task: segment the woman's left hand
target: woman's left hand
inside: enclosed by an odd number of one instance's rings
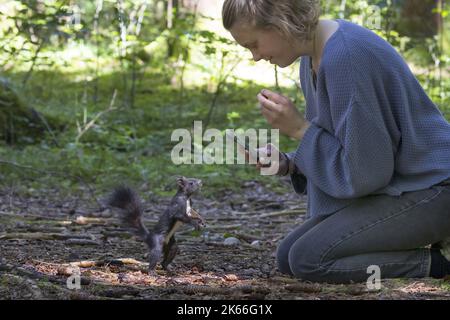
[[[256,151],[259,156],[259,158],[255,168],[259,169],[264,168],[271,167],[275,165],[277,168],[274,172],[275,175],[284,176],[290,173],[292,173],[291,170],[290,162],[286,155],[278,150],[273,144],[270,143],[265,146],[256,150]],[[270,159],[275,159],[271,162]]]
[[[261,112],[273,129],[279,129],[281,133],[295,139],[299,140],[303,137],[304,133],[309,126],[309,124],[302,116],[292,101],[288,98],[280,94],[264,89],[257,96],[259,102],[261,106]]]

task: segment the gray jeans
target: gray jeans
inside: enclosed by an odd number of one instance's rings
[[[349,206],[327,217],[312,217],[294,230],[282,241],[277,250],[278,269],[282,272],[308,281],[336,283],[365,282],[372,273],[368,273],[368,267],[372,265],[380,266],[381,279],[392,278],[420,278],[429,276],[431,260],[430,251],[426,246],[440,241],[450,236],[450,179],[428,189],[404,193],[400,196],[372,195],[360,198]]]

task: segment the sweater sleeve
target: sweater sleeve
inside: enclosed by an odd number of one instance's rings
[[[350,67],[347,63],[338,64],[326,78],[326,90],[333,130],[327,130],[320,126],[318,119],[313,119],[296,152],[294,160],[298,170],[305,175],[307,180],[332,197],[343,199],[356,198],[367,195],[387,185],[393,176],[394,168],[394,153],[391,139],[382,114],[381,108],[376,98],[376,94],[361,95],[366,90],[356,90],[354,84],[356,79],[359,87],[374,88],[369,75],[357,76],[351,67],[344,70],[342,66]],[[324,108],[319,104],[318,108]]]
[[[307,193],[307,180],[305,176],[297,170],[295,170],[295,172],[290,175],[291,182],[295,192],[298,194],[306,195]],[[289,152],[291,153],[286,153],[286,155],[289,159],[289,161],[294,161],[294,159],[296,152]]]

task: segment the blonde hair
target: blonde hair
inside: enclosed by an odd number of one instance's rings
[[[250,23],[253,27],[260,28],[274,28],[289,39],[306,40],[310,40],[318,24],[320,13],[320,0],[225,0],[222,12],[223,24],[226,30],[230,30],[236,22],[241,22]]]

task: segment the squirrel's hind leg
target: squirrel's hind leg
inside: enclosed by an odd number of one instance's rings
[[[149,270],[150,272],[154,271],[156,265],[160,260],[162,255],[163,245],[163,238],[160,236],[150,233],[146,241],[149,247]]]
[[[160,248],[155,248],[151,250],[149,254],[149,270],[153,271],[155,269],[156,265],[160,259],[162,255],[162,252]]]
[[[165,244],[163,249],[164,253],[163,261],[162,261],[161,265],[164,270],[168,270],[168,266],[173,260],[177,254],[179,249],[176,243],[175,237],[173,236],[172,236],[167,244]]]

